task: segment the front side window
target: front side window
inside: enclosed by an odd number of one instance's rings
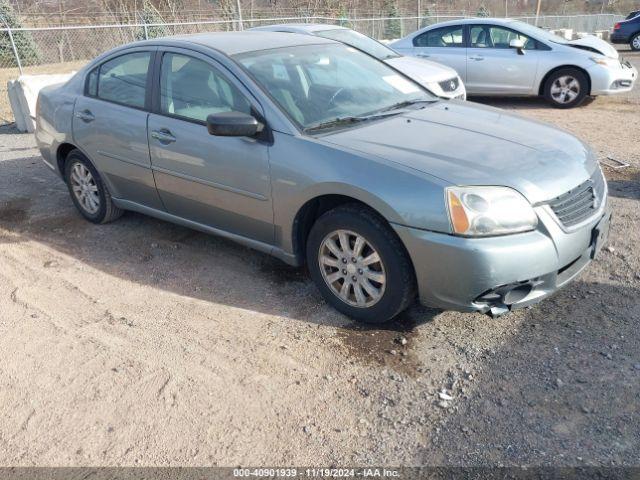
[[[440,28],[428,31],[414,38],[414,46],[419,47],[464,47],[464,27],[460,25]]]
[[[399,55],[388,47],[365,35],[349,29],[333,29],[314,32],[317,36],[338,41],[354,47],[380,60],[385,60],[399,57]]]
[[[206,121],[207,115],[224,112],[235,111],[251,114],[251,105],[240,91],[223,77],[213,66],[201,60],[181,54],[165,53],[162,60],[160,84],[160,106],[162,113],[202,122]]]
[[[476,25],[471,27],[470,34],[471,47],[476,48],[483,48],[506,49],[510,48],[510,44],[511,40],[518,39],[524,41],[524,49],[529,50],[536,49],[536,41],[530,37],[510,29],[496,26],[486,25]]]
[[[97,96],[102,99],[137,108],[143,108],[145,104],[146,84],[151,52],[135,52],[117,57],[104,63],[100,67],[97,88]],[[89,84],[89,92],[91,88],[91,78]]]
[[[334,44],[291,47],[248,53],[235,56],[240,63],[273,98],[288,115],[305,129],[316,127],[322,123],[343,118],[367,116],[400,104],[436,100],[433,96],[383,63],[349,46]]]

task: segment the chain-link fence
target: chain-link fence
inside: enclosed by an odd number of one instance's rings
[[[264,18],[255,18],[240,20],[197,21],[155,24],[137,23],[133,24],[30,28],[0,28],[0,124],[11,122],[12,117],[7,94],[7,82],[16,78],[21,74],[64,73],[76,70],[95,56],[114,47],[137,40],[172,35],[219,31],[229,31],[276,23],[293,23],[306,22],[334,24],[346,26],[377,39],[385,40],[399,38],[427,25],[460,18],[464,15],[434,15],[427,16],[379,17],[358,18],[324,16]],[[592,32],[609,29],[623,17],[607,14],[600,15],[540,16],[537,20],[539,26],[552,29],[571,28],[578,32]],[[537,23],[534,15],[519,18],[531,24]]]

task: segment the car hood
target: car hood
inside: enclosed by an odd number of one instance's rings
[[[385,60],[385,62],[411,78],[416,80],[423,84],[449,80],[458,76],[456,71],[449,67],[438,63],[418,58],[405,56],[401,56]]]
[[[611,58],[618,59],[619,55],[618,51],[609,43],[592,35],[588,35],[584,37],[579,39],[568,41],[567,45],[571,46],[582,47],[587,47],[588,49],[592,49],[601,54]]]
[[[493,108],[465,102],[441,101],[388,118],[322,136],[323,141],[347,149],[387,160],[436,177],[454,185],[501,185],[516,189],[534,204],[546,201],[562,194],[590,178],[595,170],[597,160],[591,150],[575,137],[554,127]]]

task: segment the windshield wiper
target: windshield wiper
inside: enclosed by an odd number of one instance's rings
[[[302,131],[308,132],[347,125],[392,116],[399,114],[401,109],[414,104],[425,102],[430,103],[438,100],[413,100],[399,103],[367,115],[357,116],[351,116],[339,117],[331,120],[308,126]]]
[[[430,100],[420,99],[420,100],[416,99],[414,100],[410,100],[397,103],[383,109],[379,110],[379,112],[387,112],[402,109],[416,104],[423,103],[432,103],[438,101],[437,99]]]
[[[353,123],[357,123],[368,119],[368,117],[348,116],[344,117],[340,117],[327,121],[322,122],[308,126],[303,130],[306,132],[324,129],[328,128],[337,127]]]

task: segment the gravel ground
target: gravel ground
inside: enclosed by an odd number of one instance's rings
[[[482,100],[566,128],[595,146],[600,152],[633,164],[621,170],[606,169],[614,214],[610,245],[575,283],[536,307],[493,320],[486,316],[433,310],[416,305],[387,328],[361,328],[325,305],[306,275],[269,257],[223,240],[133,213],[110,225],[94,226],[77,215],[63,186],[41,162],[31,136],[0,128],[0,438],[0,465],[98,466],[103,465],[505,465],[640,465],[640,424],[637,420],[640,389],[640,253],[636,245],[640,238],[640,97],[637,90],[624,98],[604,98],[572,111],[557,111],[536,100]],[[444,389],[451,399],[443,401],[438,394]]]

